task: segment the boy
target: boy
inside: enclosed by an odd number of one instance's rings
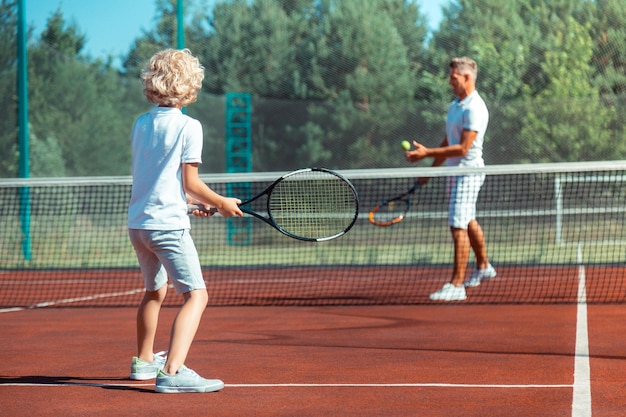
[[[181,108],[196,101],[204,76],[204,69],[188,50],[169,49],[157,53],[152,57],[142,73],[145,95],[149,101],[158,105],[149,112],[138,117],[132,129],[132,190],[128,213],[129,237],[136,253],[144,280],[146,291],[137,313],[137,356],[132,359],[130,379],[144,380],[156,377],[155,391],[168,393],[217,391],[224,387],[223,381],[215,379],[205,379],[184,365],[185,361],[208,301],[208,296],[197,252],[189,233],[190,221],[187,212],[187,201],[203,204],[207,207],[215,207],[223,217],[242,216],[238,199],[224,197],[216,193],[200,180],[197,167],[201,160],[203,137],[201,124],[196,120],[183,114]],[[167,293],[168,275],[176,291],[183,295],[184,302],[172,325],[168,355],[152,354],[160,309]],[[196,209],[194,215],[209,215]]]

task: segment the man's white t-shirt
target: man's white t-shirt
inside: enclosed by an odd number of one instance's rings
[[[451,166],[480,167],[484,166],[483,153],[483,142],[489,119],[489,114],[485,103],[476,90],[471,93],[460,102],[457,97],[450,105],[448,109],[446,125],[446,132],[449,145],[456,145],[460,143],[462,132],[464,130],[476,131],[477,135],[467,154],[463,157],[454,157],[446,159],[446,165]]]
[[[132,129],[132,173],[133,181],[131,197],[128,210],[128,227],[132,229],[159,230],[177,230],[190,228],[190,221],[187,212],[187,204],[182,182],[182,163],[201,163],[203,139],[202,127],[200,122],[184,114],[178,108],[155,107],[149,112],[138,117]]]

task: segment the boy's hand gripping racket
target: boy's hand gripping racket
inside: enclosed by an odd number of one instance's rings
[[[369,221],[374,225],[383,227],[393,225],[402,221],[406,216],[411,204],[411,199],[416,190],[420,188],[421,183],[415,182],[413,186],[407,191],[395,197],[383,201],[376,205],[369,213]]]
[[[289,237],[306,241],[325,241],[339,237],[349,231],[356,221],[358,214],[358,196],[355,188],[350,181],[339,174],[323,168],[304,168],[283,175],[262,192],[254,197],[239,204],[242,211],[263,221]],[[195,210],[206,210],[204,206],[192,204],[188,206],[189,214]],[[260,197],[266,196],[265,205]],[[210,208],[210,212],[217,212],[216,208]]]

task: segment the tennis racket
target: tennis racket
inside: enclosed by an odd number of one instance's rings
[[[411,204],[411,199],[416,190],[420,188],[421,184],[416,181],[413,186],[407,191],[395,197],[383,201],[377,204],[369,213],[369,221],[374,225],[384,227],[396,224],[402,221],[406,216]]]
[[[327,241],[341,236],[348,232],[356,222],[358,215],[358,196],[355,188],[349,180],[337,173],[323,168],[304,168],[285,174],[256,196],[240,204],[241,211],[253,216],[292,238],[305,241]],[[188,206],[189,214],[194,210],[206,210],[204,206],[192,204]],[[217,212],[216,208],[211,208],[209,212]]]

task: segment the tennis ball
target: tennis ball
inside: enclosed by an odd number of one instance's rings
[[[409,151],[411,149],[411,145],[409,141],[405,140],[401,142],[401,144],[402,148],[406,151]]]

